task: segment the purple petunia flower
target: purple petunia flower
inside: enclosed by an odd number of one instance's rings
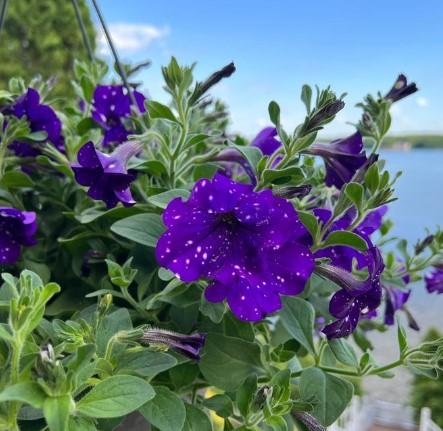
[[[29,123],[30,128],[32,132],[43,131],[47,133],[47,138],[59,151],[64,152],[64,139],[61,133],[62,129],[61,123],[54,111],[50,106],[40,103],[40,97],[37,91],[32,88],[28,88],[26,93],[18,98],[14,104],[10,109],[11,114],[18,118],[26,117]],[[10,146],[17,156],[22,157],[33,157],[40,154],[40,150],[34,146],[27,142],[14,141]]]
[[[426,288],[429,293],[433,293],[435,292],[439,294],[443,294],[443,264],[442,266],[438,265],[440,266],[436,266],[433,272],[425,276],[425,278]]]
[[[402,74],[400,74],[397,79],[393,86],[390,90],[384,97],[385,99],[389,100],[393,103],[398,101],[418,91],[418,89],[415,83],[408,84],[406,76]]]
[[[396,312],[403,309],[403,307],[410,297],[411,289],[403,290],[393,286],[387,286],[383,286],[386,296],[386,302],[384,320],[385,325],[392,325],[395,323],[394,316]]]
[[[125,87],[121,85],[100,85],[95,88],[93,99],[93,108],[92,117],[104,130],[103,146],[107,146],[113,143],[121,143],[127,140],[128,135],[133,132],[125,126],[125,119],[131,115],[131,100]],[[132,91],[135,98],[140,112],[145,112],[144,102],[146,97],[138,91]]]
[[[326,166],[326,176],[325,181],[327,186],[335,186],[340,189],[346,183],[350,182],[357,170],[363,166],[367,160],[363,145],[362,135],[358,132],[346,138],[334,141],[329,144],[325,144],[315,143],[304,151],[308,154],[319,156],[323,158]]]
[[[280,295],[296,295],[302,291],[314,268],[314,262],[311,252],[304,242],[307,233],[292,205],[288,201],[274,196],[270,190],[254,192],[252,186],[234,182],[219,173],[212,180],[202,179],[195,184],[190,197],[186,202],[179,198],[171,200],[163,215],[163,220],[168,229],[157,242],[156,256],[159,263],[173,272],[186,283],[206,278],[210,282],[205,292],[206,299],[211,302],[220,302],[226,299],[233,313],[241,320],[256,321],[282,308]]]
[[[173,349],[187,357],[193,360],[200,361],[200,352],[204,345],[206,337],[206,334],[200,333],[196,333],[188,335],[182,334],[172,331],[156,328],[146,328],[140,340],[142,344],[164,345]]]
[[[20,256],[21,246],[31,246],[36,244],[35,235],[37,228],[36,214],[33,212],[21,211],[17,209],[13,208],[0,207],[0,264],[15,264]]]
[[[77,156],[78,160],[78,164],[71,165],[75,175],[76,180],[80,185],[89,187],[88,194],[93,200],[103,200],[106,204],[108,208],[114,208],[119,201],[125,206],[133,206],[135,203],[130,190],[130,184],[135,178],[135,176],[127,172],[126,167],[128,160],[139,152],[141,148],[140,144],[135,142],[128,142],[121,145],[115,149],[113,153],[109,154],[105,154],[97,150],[92,142],[87,142],[79,151]]]
[[[266,127],[258,133],[256,137],[252,140],[251,145],[259,148],[264,155],[271,155],[281,146],[281,142],[275,138],[278,135],[276,127]]]
[[[364,280],[356,279],[350,272],[338,267],[331,265],[323,265],[316,268],[316,272],[320,275],[331,280],[342,288],[332,296],[329,306],[329,311],[337,320],[326,326],[322,332],[326,334],[329,339],[345,337],[352,333],[355,329],[358,323],[359,319],[376,309],[380,305],[382,296],[382,290],[380,282],[380,276],[384,269],[384,265],[382,257],[377,247],[371,246],[368,250],[365,256],[367,263],[368,277]]]

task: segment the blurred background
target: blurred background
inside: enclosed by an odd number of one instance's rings
[[[123,61],[132,64],[150,59],[151,65],[136,76],[145,93],[160,101],[167,102],[167,95],[162,89],[161,68],[174,54],[182,64],[197,61],[196,78],[201,79],[233,60],[238,70],[229,80],[225,80],[211,93],[226,102],[231,114],[230,130],[251,138],[269,123],[267,109],[270,100],[277,100],[282,109],[282,122],[290,129],[304,116],[304,108],[299,100],[299,92],[304,83],[321,86],[330,85],[338,94],[347,91],[346,107],[322,133],[323,140],[350,135],[361,113],[355,106],[368,92],[388,91],[399,72],[403,73],[420,88],[418,93],[393,106],[392,134],[385,142],[382,154],[390,171],[405,171],[396,188],[399,200],[392,204],[388,216],[395,221],[393,235],[407,239],[412,243],[425,235],[427,226],[432,230],[443,221],[443,33],[443,1],[392,0],[388,1],[339,0],[325,2],[266,1],[262,0],[184,1],[150,2],[143,0],[101,0],[100,5],[117,49]],[[74,58],[87,59],[86,53],[72,3],[64,0],[16,0],[9,2],[0,40],[0,81],[3,89],[12,76],[20,75],[29,80],[36,74],[44,72],[44,78],[55,76],[58,80],[57,90],[59,94],[71,93],[72,66]],[[411,341],[418,342],[431,327],[443,329],[443,296],[428,295],[422,284],[414,284],[410,308],[421,328],[420,333],[410,332]],[[367,380],[364,390],[375,399],[408,403],[417,395],[418,382],[411,391],[412,377],[405,371],[392,380]],[[92,47],[106,62],[113,63],[109,49],[88,1],[80,0],[79,6]],[[373,336],[377,348],[375,355],[381,362],[396,358],[394,330]],[[416,403],[443,402],[443,381],[431,401],[412,401]]]

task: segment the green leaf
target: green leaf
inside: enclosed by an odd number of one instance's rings
[[[106,349],[107,344],[110,338],[120,330],[127,330],[132,329],[132,321],[129,312],[126,308],[120,308],[115,311],[105,316],[98,328],[96,338],[97,352],[100,357],[103,357]],[[114,355],[115,353],[115,347],[114,349]]]
[[[151,351],[147,349],[144,349],[140,351],[127,351],[118,357],[117,365],[115,371],[116,373],[123,374],[129,374],[136,373],[146,378],[150,379],[156,376],[156,375],[173,367],[177,364],[177,360],[172,356],[166,353]]]
[[[185,422],[186,416],[186,411],[184,403],[176,394],[166,387],[159,386],[154,388],[156,393],[155,397],[145,404],[139,409],[140,413],[146,418],[148,422],[157,428],[161,431],[172,431],[181,430]]]
[[[303,171],[298,167],[293,166],[282,169],[277,170],[267,169],[263,171],[263,178],[266,183],[270,183],[277,184],[285,183],[291,180],[291,178],[295,178],[301,181],[304,177]]]
[[[323,243],[323,247],[326,247],[338,245],[342,245],[349,246],[363,252],[367,250],[368,246],[366,242],[363,238],[356,234],[352,232],[348,231],[335,231],[331,232]]]
[[[318,221],[317,219],[312,213],[304,211],[298,211],[298,214],[301,221],[308,230],[312,237],[316,238],[317,233],[318,229]]]
[[[205,141],[209,136],[205,134],[196,134],[192,136],[189,139],[186,144],[186,148],[188,148],[198,144]]]
[[[212,426],[211,422],[206,414],[202,411],[196,407],[192,405],[186,404],[186,419],[182,431],[212,431]]]
[[[167,170],[165,166],[162,162],[155,160],[149,160],[138,164],[134,166],[132,166],[132,168],[149,174],[155,176],[160,177],[167,174]]]
[[[260,349],[258,345],[241,339],[225,336],[218,334],[212,333],[207,336],[202,358],[199,365],[201,371],[210,384],[218,387],[227,391],[232,391],[237,389],[245,380],[251,374],[263,374],[260,358]]]
[[[271,427],[273,431],[287,431],[288,429],[287,424],[283,417],[279,416],[272,416],[268,418],[267,418],[265,422]]]
[[[201,302],[199,309],[202,314],[207,317],[213,322],[219,324],[223,319],[224,315],[226,311],[226,307],[225,303],[221,302],[217,303],[213,303],[206,300],[202,294]]]
[[[149,247],[155,247],[159,238],[165,229],[162,221],[160,215],[146,213],[148,214],[138,214],[118,221],[111,225],[111,231],[125,238]]]
[[[377,190],[380,182],[378,165],[375,163],[371,165],[366,173],[365,177],[364,182],[366,186],[373,195]]]
[[[328,374],[317,368],[310,368],[301,373],[300,386],[301,396],[303,400],[313,405],[313,409],[312,413],[320,422],[323,426],[328,426],[335,422],[347,406],[351,400],[353,395],[353,385],[349,382]]]
[[[188,386],[193,383],[198,376],[200,372],[199,368],[197,364],[192,362],[185,362],[169,370],[169,375],[170,379],[176,390]]]
[[[103,211],[103,210],[96,208],[89,208],[84,211],[79,215],[75,215],[75,219],[83,224],[87,224],[97,220],[103,217],[116,220],[127,218],[136,214],[142,213],[143,210],[137,206],[131,207],[118,207],[108,210]]]
[[[254,173],[258,172],[257,171],[257,166],[263,156],[263,155],[260,149],[256,147],[239,145],[238,145],[233,144],[229,147],[234,148],[240,152],[245,158],[249,164]]]
[[[73,416],[72,415],[69,419],[68,430],[71,431],[97,431],[97,429],[94,423],[93,419],[85,418],[81,418]]]
[[[88,416],[98,418],[106,418],[119,417],[127,414],[137,409],[155,396],[152,386],[139,377],[122,375],[116,375],[103,380],[81,399],[77,404],[77,410],[81,413]]]
[[[313,332],[315,312],[314,309],[310,303],[303,299],[295,297],[287,297],[283,299],[284,306],[280,312],[281,321],[286,330],[290,333],[292,337],[305,347],[311,354],[315,354],[315,349],[312,336]]]
[[[80,136],[85,134],[89,132],[91,129],[98,128],[99,126],[97,122],[96,122],[91,118],[83,118],[77,125],[77,132]]]
[[[0,339],[2,339],[6,341],[12,341],[13,339],[13,337],[9,329],[9,325],[2,323],[0,323]]]
[[[404,353],[406,352],[408,348],[408,344],[406,332],[402,325],[398,322],[398,328],[397,335],[399,348],[400,352],[400,356],[403,357]]]
[[[70,395],[63,395],[56,397],[49,397],[44,401],[43,408],[44,416],[48,425],[50,431],[66,431],[68,427],[68,421],[71,408],[73,402]]]
[[[353,348],[350,343],[346,340],[342,338],[338,339],[334,339],[328,340],[328,344],[337,360],[341,362],[342,364],[357,368],[359,366],[359,362],[355,352]]]
[[[175,198],[180,197],[186,200],[189,197],[190,193],[188,190],[182,189],[173,189],[165,192],[154,195],[148,198],[149,203],[160,208],[165,209],[170,202]]]
[[[217,394],[203,401],[203,405],[209,409],[215,411],[218,416],[226,418],[233,414],[233,404],[231,398],[224,394]]]
[[[155,118],[162,118],[173,122],[177,122],[177,120],[175,116],[169,107],[158,102],[151,100],[146,102],[147,110],[150,117],[154,119]]]
[[[362,207],[364,196],[364,190],[362,185],[358,183],[352,182],[351,182],[346,185],[345,189],[345,193],[348,198],[353,202],[356,207],[356,208],[360,209]]]
[[[301,97],[301,99],[305,106],[307,111],[307,114],[310,114],[311,110],[311,104],[312,94],[312,90],[310,86],[306,84],[304,84],[302,88]]]
[[[271,101],[268,106],[268,110],[270,119],[271,121],[275,126],[279,126],[280,122],[280,108],[278,104],[274,101]]]
[[[236,399],[237,405],[241,414],[245,417],[248,415],[250,407],[254,397],[257,390],[257,375],[252,375],[247,378],[243,384],[238,390],[236,395]]]
[[[24,173],[20,171],[7,171],[3,176],[0,181],[0,186],[6,188],[18,188],[33,187],[34,183],[30,177]]]
[[[36,408],[42,408],[46,395],[42,388],[36,383],[32,382],[23,382],[11,386],[7,386],[0,394],[0,402],[13,401],[19,401],[30,405]]]

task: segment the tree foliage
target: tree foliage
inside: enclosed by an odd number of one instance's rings
[[[20,76],[27,81],[39,74],[45,79],[54,76],[58,79],[54,93],[58,95],[72,94],[72,88],[69,81],[73,78],[73,64],[75,58],[86,58],[86,52],[72,2],[64,0],[22,0],[9,2],[5,21],[1,36],[0,51],[0,61],[2,65],[0,72],[0,86],[6,89],[8,80],[12,77]],[[84,0],[78,0],[79,5],[83,19],[92,47],[95,48],[95,32],[88,8]]]

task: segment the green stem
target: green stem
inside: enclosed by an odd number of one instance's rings
[[[403,365],[405,359],[401,358],[399,360],[392,362],[384,366],[373,369],[369,372],[369,375],[379,374],[385,372],[389,370],[397,367]]]
[[[19,336],[17,336],[15,340],[11,345],[11,358],[10,381],[11,386],[16,384],[19,382],[20,370],[20,361],[22,352],[23,344]],[[9,403],[8,416],[8,423],[11,431],[20,431],[17,423],[17,415],[20,407],[20,403],[15,401]]]

